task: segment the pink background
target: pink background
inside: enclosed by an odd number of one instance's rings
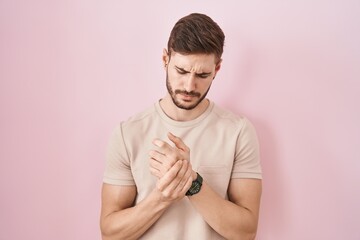
[[[227,36],[222,69],[214,83],[209,95],[217,103],[251,119],[257,129],[261,144],[264,184],[258,239],[263,240],[345,239],[360,240],[359,220],[360,216],[360,126],[360,4],[359,0],[309,1],[189,1],[97,1],[91,0],[53,1],[0,0],[0,239],[74,240],[83,239],[100,239],[99,223],[100,195],[105,149],[110,132],[118,122],[145,108],[163,96],[166,90],[161,60],[162,49],[166,44],[169,33],[177,19],[191,12],[203,12],[213,17],[223,29]]]

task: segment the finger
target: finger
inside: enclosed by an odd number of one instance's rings
[[[184,176],[183,180],[181,184],[179,184],[179,190],[181,195],[185,195],[186,193],[190,188],[192,184],[193,180],[192,176],[192,172],[193,172],[191,164],[189,162],[188,166],[187,171]]]
[[[181,193],[185,195],[188,190],[189,190],[191,186],[193,181],[191,175],[191,173],[189,178],[188,176],[186,183],[184,185],[183,190],[182,188]]]
[[[164,176],[165,174],[171,167],[169,164],[163,164],[154,159],[151,159],[150,157],[149,162],[150,167],[155,169],[159,172],[157,172],[157,176],[160,178]]]
[[[169,184],[169,190],[171,191],[175,191],[179,189],[181,190],[184,184],[185,184],[184,180],[183,180],[188,168],[188,161],[184,160],[181,169],[179,170],[177,175],[175,179],[172,182],[170,186]],[[179,186],[180,184],[180,188]]]
[[[166,156],[163,154],[155,150],[150,150],[148,156],[149,154],[149,157],[161,163],[164,163],[166,160]]]
[[[157,186],[160,191],[162,191],[171,184],[171,183],[176,177],[178,173],[182,166],[183,162],[184,161],[177,161],[169,170],[169,171],[165,173],[163,177],[157,182]]]
[[[161,173],[158,169],[151,167],[150,166],[150,171],[152,175],[160,179],[161,177]]]
[[[180,160],[184,158],[179,154],[179,150],[175,147],[170,146],[168,143],[158,139],[154,139],[153,142],[154,145],[157,146],[157,149],[152,151],[156,151],[158,153],[152,152],[150,152],[150,154],[153,158],[158,160],[164,164],[166,164],[168,169],[174,165],[177,160]]]
[[[189,177],[190,175],[191,177],[191,170],[192,172],[191,166],[189,169],[190,163],[188,161],[184,160],[183,162],[183,166],[181,170],[180,170],[178,174],[179,180],[178,178],[178,183],[175,188],[174,191],[181,192],[184,187],[186,184]]]
[[[162,154],[166,155],[170,153],[171,153],[173,148],[166,142],[159,139],[154,139],[152,143],[157,147],[157,151]]]
[[[162,192],[163,196],[166,196],[167,198],[175,200],[176,199],[183,198],[185,194],[185,193],[182,192],[183,185],[184,185],[187,179],[185,178],[184,180],[184,176],[188,168],[188,164],[187,161],[183,161],[183,163],[180,169],[177,174],[177,175]]]
[[[157,165],[159,170],[167,171],[175,164],[176,160],[177,160],[175,154],[174,156],[173,152],[167,155],[162,154],[155,150],[151,150],[149,153],[149,157],[154,161],[157,161],[160,165],[161,163],[161,169],[159,165]]]
[[[163,167],[161,163],[154,159],[150,158],[149,161],[150,168],[151,167],[157,169],[158,171],[162,171],[161,170]]]
[[[178,137],[174,135],[170,132],[168,134],[168,138],[174,143],[177,148],[182,150],[184,151],[188,151],[189,148],[185,145],[181,138]]]
[[[184,176],[187,180],[187,178],[192,178],[192,173],[193,171],[191,163],[189,161],[188,166],[188,167],[185,174],[184,175]],[[194,180],[193,178],[192,181]]]

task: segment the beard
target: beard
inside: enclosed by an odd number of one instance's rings
[[[185,90],[176,90],[174,91],[171,86],[170,83],[168,76],[168,73],[166,73],[166,85],[168,92],[171,97],[173,102],[178,108],[186,110],[191,110],[195,108],[203,101],[210,89],[211,85],[211,83],[209,87],[203,95],[201,95],[201,93],[193,91],[189,92]],[[198,99],[196,102],[190,105],[186,105],[182,103],[178,100],[176,96],[178,94],[185,94],[190,96],[197,97]]]

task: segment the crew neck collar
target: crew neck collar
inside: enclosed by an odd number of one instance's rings
[[[156,102],[155,105],[156,110],[161,118],[163,120],[167,123],[173,126],[180,127],[186,127],[193,126],[197,124],[207,117],[211,112],[214,106],[214,104],[213,102],[209,100],[209,104],[205,111],[199,116],[196,118],[192,120],[186,121],[177,121],[172,119],[168,116],[167,116],[163,110],[160,105],[160,100]]]

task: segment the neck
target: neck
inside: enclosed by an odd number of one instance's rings
[[[203,112],[204,113],[209,105],[209,100],[207,99],[203,99],[194,109],[188,110],[182,109],[177,107],[173,102],[170,95],[168,93],[164,98],[160,100],[160,105],[165,114],[170,118],[176,121],[188,121],[193,120],[200,116]]]

